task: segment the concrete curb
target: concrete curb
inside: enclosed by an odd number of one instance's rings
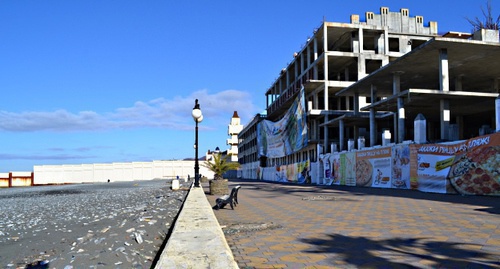
[[[187,197],[183,207],[174,226],[173,231],[163,251],[155,268],[238,268],[221,228],[210,205],[205,195],[203,188],[196,188],[192,187]]]

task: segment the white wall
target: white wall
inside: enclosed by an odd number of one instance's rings
[[[194,161],[154,161],[152,162],[111,163],[91,164],[57,165],[44,165],[34,166],[34,184],[49,184],[80,183],[107,182],[108,180],[115,181],[122,181],[145,180],[174,178],[178,176],[181,178],[194,177]],[[213,173],[201,165],[204,162],[200,161],[200,174],[209,178],[213,178]]]

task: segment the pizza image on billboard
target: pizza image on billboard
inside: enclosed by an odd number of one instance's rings
[[[456,156],[454,161],[449,171],[448,178],[451,184],[459,193],[469,195],[500,195],[500,145],[493,146],[481,147]]]
[[[373,167],[371,163],[368,159],[361,159],[356,162],[356,186],[367,186],[371,185],[372,176],[373,172]]]

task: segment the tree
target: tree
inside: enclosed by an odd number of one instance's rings
[[[217,153],[213,155],[213,161],[206,161],[201,165],[207,168],[211,171],[214,172],[214,180],[224,179],[223,178],[223,174],[231,170],[235,170],[235,169],[239,168],[240,164],[237,162],[228,162],[228,159],[229,155],[224,157],[223,158],[221,153]]]
[[[484,21],[483,21],[476,16],[475,19],[466,18],[469,23],[473,26],[473,32],[475,32],[478,30],[484,29],[499,30],[500,26],[500,14],[495,20],[493,16],[492,11],[491,0],[488,0],[486,4],[486,11],[482,6],[481,9],[484,17]]]

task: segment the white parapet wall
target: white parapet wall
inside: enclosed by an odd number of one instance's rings
[[[140,180],[163,179],[170,179],[178,177],[183,178],[189,177],[194,178],[194,161],[154,161],[150,162],[109,163],[83,164],[53,165],[44,165],[34,166],[34,184],[38,185],[51,184],[86,183],[116,181],[129,181]],[[213,173],[201,165],[200,160],[200,174],[209,178],[213,178]]]

